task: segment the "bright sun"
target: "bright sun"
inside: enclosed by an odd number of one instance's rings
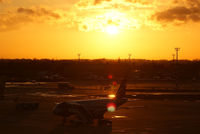
[[[108,34],[112,34],[113,35],[114,34],[118,34],[119,32],[118,27],[114,25],[110,25],[106,27],[106,31]]]

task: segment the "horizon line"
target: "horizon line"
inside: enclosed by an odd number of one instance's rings
[[[76,61],[81,61],[92,60],[90,61],[99,60],[105,60],[110,61],[108,60],[112,61],[111,60],[115,61],[119,61],[119,60],[123,61],[127,61],[132,60],[130,61],[139,60],[154,61],[172,61],[174,60],[172,59],[144,59],[140,58],[142,59],[138,58],[131,59],[127,58],[121,58],[115,59],[117,58],[112,59],[108,58],[96,58],[92,59],[91,57],[91,59],[87,58],[78,59],[76,58],[72,59],[68,58],[0,58],[0,60],[61,60]],[[199,61],[200,59],[200,58],[195,58],[197,59],[178,59],[178,61]],[[175,59],[174,59],[175,62],[177,60]]]

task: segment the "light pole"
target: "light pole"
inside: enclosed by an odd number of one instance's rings
[[[131,62],[131,54],[128,54],[129,58],[129,62]]]
[[[176,60],[178,63],[178,53],[180,50],[180,48],[175,48],[176,54]]]
[[[80,58],[81,54],[80,53],[76,54],[78,55],[78,61],[80,61]]]
[[[180,48],[175,48],[176,54],[176,87],[178,90],[179,87],[179,83],[178,85],[179,81],[178,83],[179,79],[179,77],[178,73],[179,75],[178,70],[178,53],[180,50]]]
[[[172,54],[173,58],[173,63],[175,59],[175,54]]]

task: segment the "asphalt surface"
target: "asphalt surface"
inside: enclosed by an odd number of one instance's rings
[[[105,125],[101,126],[96,124],[81,126],[75,126],[66,124],[64,127],[61,123],[63,119],[52,114],[52,110],[57,102],[84,99],[91,99],[105,97],[105,95],[98,95],[103,91],[81,90],[77,90],[66,92],[54,92],[58,90],[36,89],[38,90],[32,89],[16,90],[10,89],[7,93],[4,100],[0,100],[0,134],[200,134],[200,94],[196,92],[190,93],[178,93],[174,92],[160,93],[153,92],[149,93],[143,92],[142,93],[128,92],[127,95],[129,101],[120,107],[117,111],[113,112],[107,112],[104,117],[108,120],[112,121],[112,126],[107,126]],[[38,109],[32,110],[16,110],[16,105],[21,102],[28,102],[38,102],[39,106]]]
[[[11,101],[0,101],[0,132],[3,134],[10,134],[14,133],[19,134],[58,134],[101,134],[164,134],[200,134],[200,101],[196,100],[195,101],[179,100],[132,100],[121,106],[117,111],[110,113],[105,113],[105,118],[112,121],[112,126],[100,126],[96,125],[92,126],[62,126],[60,117],[55,116],[51,113],[54,103],[41,102],[39,108],[34,111],[19,111],[15,110],[16,103]]]

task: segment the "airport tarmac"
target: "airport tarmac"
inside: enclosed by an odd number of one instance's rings
[[[82,88],[69,91],[54,89],[7,89],[5,99],[0,101],[0,133],[3,134],[200,134],[200,92],[182,93],[178,92],[166,93],[146,92],[138,93],[130,91],[127,92],[127,97],[129,101],[120,107],[117,111],[105,113],[104,117],[108,120],[112,120],[112,126],[99,126],[95,124],[88,126],[76,126],[68,125],[62,126],[61,124],[62,118],[52,114],[52,110],[56,103],[64,101],[101,98],[106,97],[109,92],[98,89],[95,90],[91,88],[87,89]],[[21,102],[39,102],[39,107],[35,110],[16,110],[16,105]]]
[[[200,101],[198,100],[159,100],[143,100],[133,99],[122,106],[116,111],[111,113],[105,113],[105,118],[112,121],[112,127],[108,126],[67,126],[69,125],[63,126],[61,124],[61,118],[56,116],[52,114],[52,109],[56,102],[44,101],[40,102],[39,108],[34,111],[19,111],[15,110],[16,102],[9,100],[0,101],[0,132],[3,134],[42,134],[200,134]]]

